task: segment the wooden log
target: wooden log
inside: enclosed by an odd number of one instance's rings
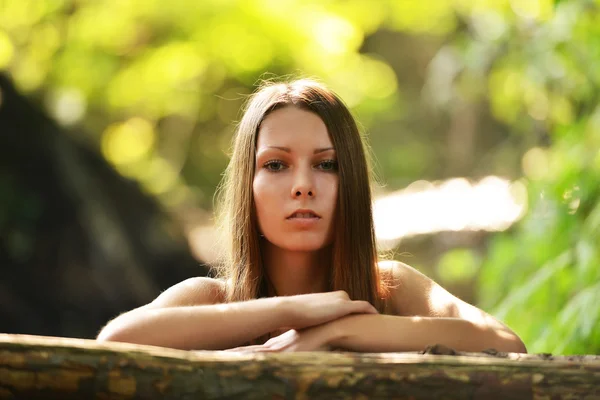
[[[0,334],[0,398],[121,399],[143,398],[178,399],[348,399],[411,398],[434,399],[442,398],[455,399],[477,398],[494,399],[569,398],[600,399],[600,356],[562,356],[503,354],[499,357],[481,353],[457,353],[450,355],[407,353],[378,353],[369,354],[338,352],[247,354],[207,351],[184,351],[119,343],[98,343],[93,340]]]

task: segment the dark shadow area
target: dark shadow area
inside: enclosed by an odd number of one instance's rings
[[[0,75],[0,332],[92,338],[107,321],[120,313],[149,302],[168,287],[188,277],[206,275],[207,267],[193,258],[180,228],[153,198],[142,191],[138,184],[119,175],[96,150],[76,141],[71,133],[60,127],[35,104],[19,93],[6,75]]]

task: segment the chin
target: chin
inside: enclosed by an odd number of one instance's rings
[[[289,251],[298,252],[313,252],[321,250],[327,246],[323,244],[324,245],[317,246],[301,245],[281,246],[281,248]]]
[[[298,252],[312,252],[321,250],[330,244],[323,238],[295,239],[291,237],[286,240],[282,241],[277,241],[271,242],[276,246],[284,250]]]

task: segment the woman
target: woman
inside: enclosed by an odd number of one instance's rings
[[[466,351],[479,351],[489,348],[512,352],[526,352],[525,346],[515,333],[488,314],[460,300],[414,269],[399,262],[378,262],[372,218],[369,172],[362,140],[353,117],[339,98],[329,90],[313,81],[301,80],[290,83],[270,84],[260,89],[249,102],[234,139],[234,150],[221,190],[223,227],[229,242],[229,253],[221,271],[221,279],[193,278],[171,287],[149,304],[121,315],[109,323],[97,336],[100,341],[112,340],[185,349],[256,351],[303,351],[331,349],[372,352],[419,350],[436,343]]]

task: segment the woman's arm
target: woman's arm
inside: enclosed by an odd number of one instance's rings
[[[406,264],[395,262],[380,263],[383,273],[391,273],[394,278],[389,301],[395,315],[367,315],[347,316],[315,328],[310,329],[311,343],[325,344],[346,350],[366,352],[410,351],[423,350],[427,345],[442,344],[457,350],[468,351],[480,351],[491,348],[500,351],[526,353],[526,347],[519,337],[510,329],[492,316],[454,296],[432,280]],[[301,331],[293,346],[302,347],[303,335]]]
[[[474,352],[492,348],[500,351],[526,353],[525,345],[514,332],[490,315],[452,295],[432,280],[405,264],[394,262],[382,264],[383,273],[392,273],[394,283],[389,300],[394,315],[358,315],[346,316],[324,324],[297,331],[287,332],[270,340],[263,345],[242,347],[231,350],[243,352],[310,351],[320,350],[332,347],[350,351],[371,352],[389,352],[422,350],[429,345],[442,344],[457,350]]]
[[[458,318],[420,317],[407,317],[383,315],[358,315],[344,317],[321,326],[328,338],[327,343],[332,347],[350,351],[369,352],[391,352],[424,350],[428,345],[441,344],[460,351],[476,352],[491,348],[505,352],[526,353],[526,348],[517,336],[505,330],[477,325],[467,320]]]
[[[398,262],[388,262],[388,268],[393,274],[394,287],[392,288],[390,300],[395,315],[407,317],[424,317],[420,319],[414,319],[416,325],[427,326],[429,318],[457,319],[465,321],[458,323],[468,327],[458,330],[471,335],[464,340],[474,343],[482,343],[483,348],[495,347],[498,351],[506,345],[513,349],[516,342],[519,352],[526,352],[525,346],[519,337],[511,329],[488,313],[456,297],[434,281],[408,265]],[[453,322],[432,322],[436,327],[442,329],[445,325],[438,324],[456,324]],[[445,331],[441,330],[436,333],[438,338],[444,338]],[[442,340],[436,343],[444,344]]]
[[[271,331],[286,323],[286,319],[289,315],[281,301],[276,298],[261,299],[253,301],[225,304],[214,304],[219,302],[220,282],[207,278],[192,278],[171,287],[149,304],[122,314],[108,323],[98,335],[97,341],[114,341],[153,345],[181,349],[203,349],[207,350],[222,349],[239,345]]]
[[[190,350],[217,350],[239,346],[265,334],[283,328],[295,328],[299,329],[328,322],[352,313],[376,313],[375,309],[367,302],[351,301],[345,292],[335,292],[260,299],[234,303],[215,304],[219,299],[222,288],[220,282],[209,278],[193,278],[172,287],[163,293],[152,303],[121,315],[108,323],[98,335],[97,341],[117,341]]]
[[[281,302],[274,298],[270,298],[237,303],[210,305],[167,307],[163,308],[140,308],[121,315],[109,323],[98,335],[97,341],[113,341],[152,345],[187,350],[219,350],[241,345],[276,329],[285,324],[287,315]]]
[[[441,344],[457,350],[475,352],[493,348],[499,351],[525,353],[526,349],[518,337],[510,332],[492,327],[484,328],[464,319],[437,317],[407,317],[384,315],[351,315],[320,325],[297,331],[291,330],[270,340],[262,345],[248,346],[231,349],[229,351],[246,352],[280,352],[315,351],[333,349],[362,352],[394,352],[424,350],[428,345]]]

